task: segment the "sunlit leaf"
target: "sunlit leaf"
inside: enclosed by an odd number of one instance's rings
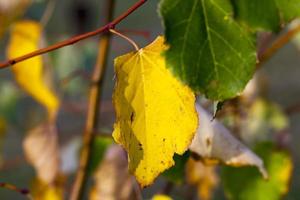
[[[37,173],[38,178],[44,182],[49,184],[53,182],[59,171],[60,162],[59,157],[59,151],[57,134],[55,126],[52,124],[42,124],[37,127],[29,131],[23,143],[23,146],[27,160],[33,165]]]
[[[55,94],[48,87],[43,79],[43,64],[41,55],[27,60],[16,64],[12,66],[12,69],[16,80],[23,89],[30,94],[33,98],[46,107],[50,119],[54,118],[58,109],[59,101]],[[41,29],[40,25],[36,22],[32,21],[19,21],[13,25],[11,33],[10,39],[7,50],[7,56],[11,59],[20,56],[38,49],[40,40],[42,36]]]
[[[215,159],[227,165],[234,166],[256,166],[264,177],[267,178],[267,173],[265,170],[262,160],[248,148],[233,136],[229,131],[229,130],[216,120],[216,119],[212,121],[212,116],[207,113],[203,108],[198,105],[196,105],[199,116],[200,125],[189,149],[194,152],[200,156],[204,159]]]
[[[166,195],[160,194],[156,195],[154,195],[151,200],[172,200],[172,198]]]
[[[161,55],[166,48],[163,37],[158,37],[153,43],[137,52],[130,53],[115,60],[115,68],[117,81],[114,93],[114,103],[117,117],[115,126],[113,136],[116,141],[124,146],[129,156],[129,169],[136,177],[139,183],[143,186],[149,185],[160,173],[169,168],[174,164],[173,157],[175,153],[182,154],[186,151],[193,137],[197,127],[197,117],[194,104],[195,100],[194,94],[189,88],[173,77],[171,73],[166,67],[165,58]]]
[[[288,192],[289,184],[292,173],[292,169],[293,167],[291,155],[287,152],[282,150],[277,149],[272,143],[260,143],[256,149],[256,153],[263,158],[266,168],[269,174],[268,180],[263,180],[261,177],[253,167],[234,168],[226,167],[222,171],[222,180],[224,183],[225,192],[228,199],[237,200],[277,200],[282,199],[282,195],[286,194]]]

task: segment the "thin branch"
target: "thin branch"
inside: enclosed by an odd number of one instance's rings
[[[83,145],[81,154],[79,162],[79,168],[76,174],[76,177],[71,191],[70,200],[75,200],[82,199],[84,190],[87,180],[87,170],[89,161],[91,154],[91,150],[94,137],[96,131],[98,127],[98,116],[100,112],[99,106],[103,87],[103,81],[106,68],[107,64],[108,55],[110,44],[110,35],[108,31],[107,34],[103,35],[100,39],[99,44],[99,50],[96,64],[94,68],[92,79],[92,83],[89,96],[89,100],[87,117],[85,130],[83,134]],[[108,6],[107,21],[110,21],[113,16],[113,13],[115,5],[115,0],[108,0]],[[129,14],[127,14],[122,18],[118,17],[115,21],[115,24]],[[109,31],[111,25],[107,26]],[[128,13],[132,12],[130,8]],[[139,2],[145,2],[144,0]]]
[[[90,81],[90,74],[83,69],[79,69],[72,71],[72,72],[63,78],[59,81],[59,85],[62,87],[66,86],[66,85],[74,79],[78,77],[79,77],[85,80],[86,81]]]
[[[148,0],[139,0],[138,2],[131,7],[129,9],[114,20],[108,23],[104,26],[94,31],[93,31],[76,36],[66,40],[62,41],[50,46],[32,52],[16,58],[4,61],[5,62],[0,63],[0,69],[8,67],[17,63],[28,59],[33,57],[47,53],[52,51],[66,46],[71,45],[87,38],[98,35],[105,32],[108,32],[109,29],[113,29],[118,24],[133,12],[145,3]]]
[[[48,0],[48,2],[46,6],[45,10],[41,18],[40,23],[43,26],[41,27],[46,27],[46,26],[48,23],[51,17],[52,16],[56,6],[57,0]]]
[[[294,36],[300,32],[300,24],[291,29],[273,42],[273,44],[260,56],[258,66],[257,64],[257,69],[259,69],[265,61],[266,62],[272,56],[280,49],[291,40]]]
[[[31,200],[33,200],[33,199],[28,189],[21,189],[17,187],[14,185],[7,183],[5,183],[1,182],[0,185],[0,187],[16,192],[26,197]]]

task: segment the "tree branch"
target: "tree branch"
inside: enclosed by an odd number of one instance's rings
[[[13,59],[7,60],[1,63],[0,64],[0,69],[8,67],[17,63],[28,59],[33,57],[47,53],[52,51],[66,46],[71,45],[87,38],[106,32],[110,29],[112,29],[123,20],[133,12],[145,3],[148,0],[139,0],[138,2],[131,7],[129,9],[114,20],[108,23],[104,26],[94,31],[93,31],[79,35],[55,44],[32,52],[22,56]]]
[[[75,200],[82,199],[84,189],[87,178],[87,171],[89,160],[90,159],[92,142],[94,138],[94,134],[97,128],[97,124],[99,111],[99,102],[101,98],[101,92],[103,84],[103,79],[107,63],[108,54],[109,50],[110,36],[109,32],[108,32],[100,38],[99,45],[99,49],[97,59],[92,78],[92,82],[90,90],[87,117],[85,130],[83,134],[83,145],[81,154],[79,162],[79,168],[76,175],[71,194],[70,200]],[[108,0],[108,6],[107,21],[110,21],[113,15],[114,6],[115,4],[115,0]]]
[[[145,0],[141,0],[130,8],[123,14],[112,22],[109,23],[105,26],[99,29],[98,33],[102,32],[101,30],[107,31],[106,34],[101,37],[99,43],[99,50],[96,65],[95,65],[92,79],[92,83],[89,96],[89,100],[87,117],[85,130],[83,134],[83,145],[81,154],[79,162],[79,168],[77,172],[70,196],[70,200],[75,200],[82,199],[83,195],[84,188],[86,184],[87,178],[87,169],[89,161],[91,154],[91,148],[94,136],[97,129],[98,124],[97,123],[98,119],[98,115],[100,111],[99,107],[99,103],[101,99],[101,94],[103,86],[103,80],[106,68],[109,49],[110,37],[108,30],[112,28],[140,6],[147,1]],[[109,22],[113,15],[115,0],[108,0],[108,11],[107,21]],[[87,36],[81,36],[82,38]]]
[[[1,188],[4,188],[9,190],[14,191],[26,197],[28,198],[26,199],[32,200],[33,200],[33,199],[28,189],[21,189],[17,187],[14,185],[7,183],[5,183],[1,182],[0,185]]]
[[[273,44],[264,52],[262,54],[259,58],[259,62],[257,66],[257,69],[259,69],[265,61],[266,62],[272,56],[280,49],[291,40],[294,36],[300,32],[300,24],[291,29],[273,42]]]

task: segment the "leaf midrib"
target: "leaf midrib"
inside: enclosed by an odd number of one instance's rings
[[[210,29],[208,21],[206,7],[204,1],[205,0],[200,0],[201,2],[203,13],[205,25],[206,30],[207,34],[207,38],[209,46],[210,51],[212,55],[213,63],[214,70],[216,74],[216,79],[219,80],[219,76],[216,66],[216,62],[217,64],[215,53],[213,49],[212,40],[210,34],[210,30],[208,29]]]

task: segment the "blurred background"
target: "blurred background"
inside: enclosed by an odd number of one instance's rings
[[[98,50],[98,37],[96,36],[82,41],[70,46],[55,51],[45,55],[47,72],[53,77],[54,88],[62,103],[58,114],[57,129],[61,151],[61,166],[64,174],[73,174],[77,166],[77,153],[80,145],[81,135],[84,129],[87,107],[87,100],[92,70],[94,66]],[[46,116],[44,108],[19,88],[14,79],[10,68],[1,69],[0,79],[0,182],[11,183],[21,188],[29,188],[36,176],[33,168],[25,159],[23,148],[23,140],[27,132],[45,120]],[[94,30],[103,25],[105,20],[106,6],[106,0],[66,0],[62,1],[48,0],[36,0],[26,6],[13,7],[23,0],[0,0],[0,60],[6,60],[5,50],[9,39],[10,24],[13,20],[4,18],[4,13],[15,14],[12,19],[29,19],[39,21],[43,18],[45,12],[50,10],[49,20],[44,29],[44,47],[82,33]],[[294,168],[289,190],[284,199],[293,200],[299,199],[300,193],[299,187],[300,183],[300,134],[300,53],[300,36],[285,46],[268,61],[258,72],[260,79],[257,90],[263,90],[263,97],[278,105],[280,109],[288,120],[288,148],[292,155]],[[131,38],[142,48],[163,32],[162,24],[157,11],[159,0],[151,0],[119,24],[116,28]],[[114,112],[111,99],[114,83],[113,58],[133,50],[133,47],[121,38],[113,36],[105,78],[99,123],[99,134],[111,134],[114,121]],[[144,199],[150,198],[155,193],[159,192],[163,189],[167,190],[170,186],[163,178],[159,178],[154,185],[144,190],[143,195]],[[135,0],[116,0],[115,16],[117,16],[137,1]],[[27,199],[21,195],[5,189],[0,188],[0,199]],[[179,189],[187,187],[184,182],[182,187],[172,186],[172,192],[174,199],[185,199],[184,192]],[[212,199],[225,199],[221,180],[213,192]],[[66,182],[67,188],[69,188],[70,177]],[[186,190],[195,192],[195,188]],[[189,196],[197,200],[196,195]],[[271,36],[271,40],[277,37]]]

